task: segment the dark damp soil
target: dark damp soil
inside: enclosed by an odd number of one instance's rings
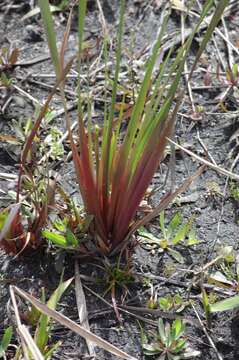
[[[227,177],[208,167],[181,198],[165,212],[166,224],[178,210],[186,222],[193,214],[196,233],[200,243],[191,247],[179,245],[175,247],[183,256],[185,264],[180,264],[158,249],[140,243],[133,253],[133,272],[137,281],[131,285],[124,303],[133,306],[145,306],[150,296],[150,283],[158,292],[158,297],[179,293],[186,302],[188,295],[192,299],[202,321],[206,324],[201,299],[200,285],[189,288],[196,280],[191,274],[215,258],[219,247],[230,245],[238,254],[238,200],[232,197],[228,186],[222,199]],[[11,203],[11,192],[15,189],[21,148],[1,137],[14,134],[14,121],[25,122],[45,100],[55,80],[53,67],[50,61],[39,15],[30,17],[23,21],[22,17],[31,9],[33,1],[1,0],[0,5],[0,47],[18,48],[20,52],[18,63],[9,73],[13,80],[9,89],[0,88],[0,175],[0,209]],[[239,127],[238,116],[239,95],[237,87],[232,88],[224,100],[224,108],[220,107],[219,98],[227,87],[226,83],[212,75],[210,86],[205,86],[205,70],[216,72],[218,61],[215,43],[211,42],[199,65],[191,83],[195,108],[202,105],[203,111],[195,117],[188,94],[178,114],[176,137],[182,144],[201,157],[210,159],[223,168],[229,170],[238,152],[236,132]],[[16,285],[39,298],[43,287],[49,296],[59,283],[62,264],[65,268],[64,278],[74,276],[74,259],[67,254],[63,260],[50,249],[44,248],[14,259],[2,251],[0,255],[0,337],[7,326],[14,323],[14,315],[10,305],[9,285]],[[135,317],[122,313],[122,325],[118,321],[113,310],[93,293],[104,297],[105,288],[98,279],[103,276],[92,261],[82,262],[80,268],[84,284],[94,291],[85,290],[90,327],[93,332],[138,359],[144,359],[140,342],[140,326]],[[127,4],[123,67],[126,72],[128,62],[145,60],[157,34],[164,1],[128,0]],[[221,312],[212,316],[212,326],[208,331],[219,353],[226,360],[236,360],[239,356],[239,320],[237,312]],[[52,335],[52,341],[62,340],[63,344],[54,355],[54,359],[88,359],[83,339],[56,323]],[[195,319],[187,325],[187,334],[191,347],[201,352],[200,360],[218,359],[218,355],[210,344],[190,305],[181,315]],[[88,4],[85,35],[87,40],[101,43],[103,34],[96,1],[90,0]],[[176,152],[176,185],[181,183],[184,178],[196,170],[198,162],[182,152]],[[61,174],[61,184],[70,195],[77,198],[77,188],[72,163],[68,162],[63,167],[60,163],[56,170]],[[107,26],[111,34],[115,34],[118,22],[119,4],[117,0],[105,0],[101,2]],[[103,122],[102,87],[102,76],[100,72],[91,78],[90,88],[97,99],[93,121]],[[66,292],[57,309],[73,320],[78,321],[74,285]],[[230,39],[238,50],[238,31],[239,9],[235,6],[226,18]],[[73,14],[72,28],[65,60],[70,59],[77,46],[77,12]],[[68,13],[66,9],[55,16],[58,46],[61,42]],[[167,41],[175,40],[175,29],[180,30],[180,12],[175,10],[170,18]],[[74,107],[76,79],[71,76],[66,85],[68,100],[72,107],[71,114],[73,120],[76,115]],[[167,156],[153,181],[153,186],[162,186],[170,162]],[[229,63],[227,45],[216,35],[216,42],[225,65]],[[145,227],[156,236],[161,237],[159,222],[158,217]],[[54,118],[52,125],[65,132],[64,120],[60,114]],[[116,359],[116,357],[96,348],[96,359]],[[166,188],[155,193],[151,201],[153,207],[171,183],[169,178]],[[90,63],[96,62],[101,50],[95,46],[90,55]],[[56,111],[63,109],[59,96],[55,96],[51,106]],[[190,65],[202,35],[200,32],[194,42],[194,48],[188,63]],[[233,289],[224,289],[219,286],[218,298],[222,298],[226,293],[237,294]],[[140,320],[146,334],[153,327]],[[238,54],[233,52],[235,63],[239,60]],[[232,171],[238,174],[238,161]],[[117,299],[120,304],[122,293],[118,292]],[[88,282],[89,277],[96,279],[96,283]],[[105,299],[111,303],[110,295],[106,294]],[[208,282],[205,276],[200,282]],[[12,341],[17,343],[16,333]],[[65,153],[69,149],[65,144]],[[10,174],[11,178],[3,175]]]

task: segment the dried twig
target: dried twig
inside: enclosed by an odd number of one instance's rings
[[[26,326],[21,323],[21,321],[18,309],[14,291],[12,286],[10,286],[10,294],[16,319],[17,325],[17,329],[21,340],[23,353],[24,353],[24,359],[26,360],[30,360],[29,353],[29,349],[34,359],[35,360],[44,360],[44,359],[39,349],[34,341],[31,336]]]
[[[79,269],[78,261],[76,259],[75,264],[75,286],[76,300],[79,318],[81,326],[85,328],[90,332],[90,328],[89,324],[87,311],[86,306],[86,302],[81,280]],[[93,343],[86,339],[86,342],[90,356],[95,356],[94,346]]]
[[[44,314],[52,318],[56,321],[78,334],[84,338],[95,343],[96,345],[113,354],[127,360],[136,360],[135,358],[129,355],[115,346],[84,328],[73,321],[67,317],[56,311],[50,308],[46,305],[42,303],[34,297],[23,290],[15,286],[10,286],[11,290],[27,301],[28,301],[38,309]]]
[[[192,304],[191,304],[194,311],[201,326],[210,344],[214,350],[216,355],[218,359],[219,360],[223,360],[223,357],[222,356],[217,349],[212,339],[203,323],[194,305]]]
[[[184,147],[175,142],[171,139],[168,139],[169,142],[174,144],[174,145],[182,150],[200,162],[208,166],[214,170],[233,179],[238,180],[239,180],[239,175],[236,174],[210,162],[204,159],[188,149],[187,149]]]

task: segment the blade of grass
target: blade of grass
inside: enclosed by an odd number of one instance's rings
[[[4,224],[3,227],[0,232],[0,242],[2,241],[10,229],[13,222],[20,209],[20,203],[15,204],[10,206],[10,211],[7,217],[7,219]]]
[[[143,226],[152,219],[156,216],[163,210],[167,207],[170,202],[177,196],[183,192],[187,190],[190,185],[197,177],[201,175],[206,168],[206,166],[202,165],[195,173],[187,178],[180,187],[173,192],[171,192],[165,195],[158,206],[151,212],[143,217],[143,218],[135,223],[130,230],[128,235],[126,236],[131,236],[139,227]]]
[[[113,128],[113,123],[115,107],[117,91],[118,80],[120,68],[121,55],[122,51],[122,41],[124,26],[125,1],[126,0],[120,0],[120,17],[118,30],[118,34],[116,56],[116,66],[112,94],[111,104],[109,116],[107,120],[107,124],[106,128],[105,137],[103,137],[102,152],[102,161],[104,165],[103,168],[103,179],[105,180],[102,186],[103,205],[103,209],[106,209],[107,203],[107,197],[109,190],[110,181],[109,176],[110,170],[109,172],[110,158],[114,156],[111,153],[112,150],[111,145],[112,132]]]
[[[127,360],[136,360],[135,358],[122,351],[113,345],[99,337],[90,332],[60,313],[56,311],[51,309],[42,303],[31,295],[27,293],[23,290],[15,286],[9,286],[12,292],[17,294],[24,299],[28,301],[46,315],[52,318],[56,321],[65,326],[69,328],[70,330],[75,332],[84,338],[95,343],[96,345],[113,354]]]
[[[146,215],[141,219],[133,223],[129,229],[127,235],[122,243],[115,247],[111,254],[112,256],[116,254],[118,251],[122,251],[122,248],[127,245],[127,243],[129,239],[136,231],[138,229],[143,226],[149,222],[154,218],[169,205],[169,203],[173,201],[178,195],[187,190],[190,185],[197,177],[201,175],[204,170],[206,169],[206,165],[203,165],[192,175],[186,179],[180,187],[173,192],[169,192],[164,196],[163,197],[160,202],[156,207],[156,208]]]
[[[53,19],[48,0],[38,0],[39,5],[41,12],[43,22],[44,26],[45,32],[47,36],[48,45],[50,50],[51,56],[52,61],[55,68],[57,79],[59,79],[61,73],[61,69],[58,52],[57,46],[56,35],[54,29]]]

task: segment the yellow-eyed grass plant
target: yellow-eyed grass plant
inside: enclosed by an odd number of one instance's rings
[[[21,208],[19,204],[22,179],[23,175],[29,175],[27,170],[28,158],[34,139],[56,89],[60,86],[64,106],[66,113],[67,124],[76,172],[87,215],[93,217],[94,228],[93,232],[97,245],[104,253],[116,252],[124,245],[134,231],[159,213],[179,193],[185,190],[191,182],[202,170],[186,180],[184,184],[174,192],[167,193],[155,209],[138,221],[134,221],[138,207],[163,155],[167,140],[173,131],[175,119],[180,102],[182,92],[178,92],[178,100],[174,103],[175,95],[178,90],[184,63],[194,36],[213,4],[213,0],[206,2],[198,23],[188,40],[178,51],[174,60],[169,63],[170,51],[161,63],[155,77],[153,72],[157,59],[165,57],[160,51],[162,38],[166,28],[168,15],[165,17],[151,55],[146,65],[145,75],[139,90],[137,98],[132,110],[126,133],[123,137],[120,131],[123,117],[124,102],[120,110],[119,118],[115,120],[114,116],[119,77],[125,1],[121,0],[120,20],[116,58],[116,68],[113,84],[111,104],[110,108],[105,110],[103,130],[99,131],[92,127],[90,115],[87,128],[83,121],[83,110],[81,98],[80,81],[81,58],[83,43],[84,22],[86,10],[86,0],[79,1],[79,48],[78,52],[79,92],[78,118],[79,122],[79,149],[73,140],[64,94],[64,80],[72,64],[72,60],[64,68],[64,52],[66,47],[70,29],[71,11],[61,49],[59,55],[57,49],[53,23],[48,1],[39,0],[40,5],[52,58],[57,77],[57,82],[35,122],[22,152],[17,193],[17,204],[0,214],[0,246],[11,252],[17,253],[29,245],[35,244],[40,236],[41,230],[46,224],[48,215],[49,201],[47,194],[45,200],[38,209],[36,217],[26,229],[23,225]],[[191,71],[190,78],[198,60],[202,53],[228,1],[221,1],[218,6],[212,18],[199,49]],[[102,141],[98,136],[102,132]]]
[[[161,28],[150,56],[145,67],[145,74],[139,89],[125,133],[122,140],[121,126],[123,117],[123,103],[118,119],[114,120],[120,68],[120,60],[122,56],[122,41],[124,22],[125,0],[120,1],[120,13],[117,39],[115,72],[110,107],[105,109],[102,133],[101,139],[99,133],[92,125],[90,115],[86,126],[84,122],[80,78],[84,28],[87,0],[80,0],[79,4],[78,53],[78,70],[79,74],[78,89],[78,111],[79,133],[77,145],[74,140],[70,127],[69,115],[66,110],[66,117],[76,174],[85,208],[87,214],[93,215],[93,232],[96,246],[104,253],[112,254],[122,249],[133,232],[140,226],[158,214],[180,192],[185,190],[195,176],[187,180],[182,187],[163,196],[160,204],[149,214],[137,222],[135,218],[139,205],[163,157],[166,144],[174,129],[175,120],[181,101],[183,93],[179,88],[185,61],[190,49],[194,37],[205,18],[212,9],[214,2],[210,0],[206,1],[197,24],[188,39],[178,51],[174,60],[170,59],[171,51],[166,57],[161,48],[162,38],[165,33],[170,10],[167,15],[163,14]],[[64,61],[62,52],[58,55],[52,18],[48,1],[39,0],[42,15],[46,34],[56,74],[58,78]],[[199,48],[193,64],[189,78],[190,79],[197,63],[222,15],[228,1],[220,1],[215,10]],[[154,70],[156,63],[159,58],[163,59],[160,64],[154,76]]]

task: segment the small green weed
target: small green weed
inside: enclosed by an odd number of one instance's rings
[[[12,70],[18,59],[19,55],[19,49],[16,48],[12,50],[8,48],[4,47],[3,46],[0,50],[0,87],[8,87],[10,86],[12,82],[12,77],[11,79],[10,73]]]
[[[85,245],[89,238],[88,233],[88,229],[91,223],[92,219],[90,215],[86,216],[84,212],[80,210],[71,202],[66,202],[67,208],[64,212],[55,218],[52,222],[51,231],[47,228],[42,231],[42,236],[46,238],[51,243],[56,246],[62,248],[69,250],[75,250],[81,248],[81,253],[88,252]]]
[[[229,189],[230,195],[234,200],[238,201],[239,199],[239,187],[237,183],[233,181],[231,181],[229,185]]]
[[[6,356],[7,349],[11,341],[13,332],[12,326],[9,326],[4,332],[4,334],[0,342],[0,358],[6,359],[7,354]]]
[[[176,360],[195,357],[201,353],[190,348],[185,335],[185,325],[180,319],[176,319],[171,326],[168,322],[164,323],[162,319],[158,319],[158,329],[157,333],[151,333],[147,336],[141,327],[141,342],[144,354],[148,356],[153,356],[158,355],[157,360]]]
[[[208,276],[208,282],[222,288],[230,288],[236,291],[239,291],[239,266],[237,257],[234,250],[232,246],[225,246],[222,248],[218,249],[218,255],[215,261],[215,270],[210,272]]]
[[[165,311],[174,311],[178,313],[184,310],[188,303],[184,301],[181,295],[177,293],[178,294],[172,295],[170,294],[164,297],[160,297],[159,300],[159,304],[161,309]]]
[[[187,300],[186,302],[178,292],[174,295],[169,294],[163,297],[158,298],[158,292],[154,288],[152,284],[150,284],[151,290],[150,298],[147,302],[147,307],[151,309],[156,309],[160,307],[162,310],[167,312],[171,311],[179,313],[184,310],[188,304]]]
[[[162,238],[160,239],[147,231],[145,228],[141,228],[137,231],[142,238],[144,243],[150,244],[154,246],[158,246],[161,250],[161,252],[167,251],[169,255],[175,259],[178,263],[184,263],[184,259],[180,252],[171,247],[181,242],[185,242],[186,238],[187,240],[186,245],[189,246],[197,244],[199,242],[196,237],[195,233],[192,227],[194,218],[193,215],[186,223],[182,223],[182,217],[180,213],[176,213],[169,223],[168,227],[165,226],[165,221],[164,212],[160,212],[160,229],[162,234]]]
[[[109,291],[111,293],[111,297],[113,306],[118,320],[121,322],[121,318],[119,312],[117,304],[116,295],[117,290],[123,291],[121,302],[123,302],[128,292],[128,286],[134,282],[134,278],[131,260],[128,256],[125,262],[121,264],[121,255],[116,263],[112,263],[109,259],[105,258],[103,262],[103,266],[99,265],[97,266],[104,271],[103,277],[99,282],[104,284],[107,287],[104,293],[104,297]]]

